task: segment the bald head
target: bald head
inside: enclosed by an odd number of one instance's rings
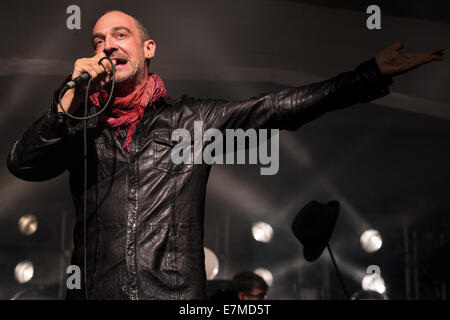
[[[155,54],[156,45],[154,41],[150,39],[146,28],[136,18],[121,11],[109,11],[101,16],[97,21],[93,29],[92,41],[96,54],[104,53],[116,62],[116,80],[118,84],[126,82],[131,86],[135,83],[138,84],[145,80],[148,74],[149,61]]]
[[[105,16],[110,14],[121,15],[125,16],[129,19],[133,19],[136,26],[139,31],[140,39],[141,37],[141,42],[145,42],[145,41],[150,39],[150,37],[149,33],[147,29],[141,22],[141,21],[134,17],[122,11],[118,10],[112,10],[104,13],[97,21],[97,22],[102,18]]]

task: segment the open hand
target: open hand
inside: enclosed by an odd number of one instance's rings
[[[398,52],[403,48],[403,42],[397,42],[376,54],[375,58],[380,70],[383,75],[395,76],[416,68],[424,64],[434,61],[443,61],[443,57],[445,49],[444,47],[438,47],[426,53],[402,53]]]

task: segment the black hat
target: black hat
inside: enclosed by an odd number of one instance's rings
[[[304,207],[298,213],[292,224],[292,230],[297,239],[301,242],[304,248],[304,256],[307,261],[312,262],[318,259],[327,245],[330,239],[336,223],[339,212],[339,201],[331,201],[325,204],[315,201],[311,201]]]

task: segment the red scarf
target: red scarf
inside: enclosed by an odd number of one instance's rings
[[[128,95],[123,97],[113,97],[112,106],[108,114],[102,117],[102,121],[109,127],[115,130],[115,134],[118,136],[120,132],[120,126],[128,127],[128,133],[122,149],[129,151],[132,136],[138,123],[143,117],[145,109],[148,105],[152,105],[155,109],[154,102],[162,97],[165,101],[168,96],[163,82],[160,77],[153,73],[149,75],[148,80],[141,86]],[[100,107],[99,96],[101,93],[101,97],[105,102],[108,98],[109,94],[104,88],[100,91],[90,96],[91,101],[95,106]]]

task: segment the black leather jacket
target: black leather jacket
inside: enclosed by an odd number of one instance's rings
[[[358,66],[354,71],[342,73],[328,80],[257,97],[239,102],[195,98],[185,95],[177,102],[170,99],[156,101],[156,109],[148,107],[133,136],[129,154],[121,149],[122,141],[110,130],[98,124],[96,118],[88,123],[88,136],[87,247],[87,267],[88,299],[206,299],[206,280],[203,245],[205,195],[210,166],[206,164],[174,164],[169,156],[175,142],[171,140],[171,132],[178,127],[192,131],[194,121],[203,121],[204,130],[211,128],[223,129],[228,128],[273,128],[293,130],[327,112],[362,102],[367,102],[388,94],[388,87],[392,82],[391,78],[382,76],[373,58]],[[62,113],[58,115],[55,100],[49,110],[27,130],[23,137],[14,143],[7,160],[8,168],[15,176],[28,181],[48,180],[61,174],[67,169],[70,173],[70,187],[77,214],[74,232],[74,249],[71,262],[83,269],[83,165],[82,123],[69,121]],[[83,298],[83,290],[68,290],[68,298]]]

